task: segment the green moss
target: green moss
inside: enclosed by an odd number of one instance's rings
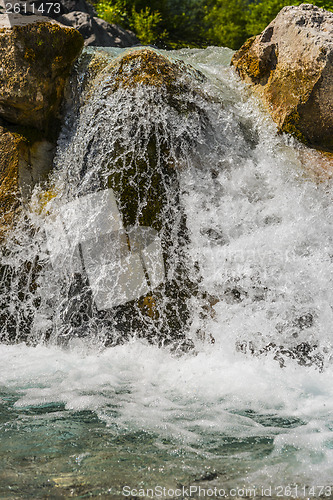
[[[20,151],[24,143],[24,138],[17,134],[12,134],[7,130],[0,126],[0,212],[0,241],[3,240],[8,229],[12,226],[20,206],[20,202],[18,182],[18,164],[20,155]]]
[[[120,209],[126,226],[132,226],[138,223],[142,226],[149,226],[160,232],[163,226],[163,210],[166,205],[167,195],[165,189],[165,174],[169,177],[175,176],[175,172],[171,170],[164,164],[158,168],[157,163],[157,156],[156,139],[151,136],[147,149],[147,154],[145,159],[138,157],[134,159],[129,157],[122,157],[122,160],[114,163],[110,166],[111,172],[108,181],[108,186],[114,190],[117,196]],[[121,148],[116,152],[120,154]],[[139,205],[144,201],[143,207]]]
[[[44,22],[31,24],[14,26],[12,30],[14,38],[20,41],[24,48],[26,54],[38,65],[45,71],[45,67],[48,67],[57,56],[66,54],[66,65],[71,64],[83,47],[83,38],[79,32],[71,28],[66,28],[56,23]]]
[[[150,49],[132,49],[109,64],[101,74],[101,79],[107,73],[112,75],[111,88],[113,92],[121,88],[133,88],[140,85],[145,86],[151,86],[166,89],[170,97],[177,96],[189,91],[189,85],[188,81],[184,76],[188,75],[192,80],[192,85],[196,83],[202,83],[207,80],[204,75],[182,61],[174,61],[154,50]],[[200,94],[199,84],[197,89]]]
[[[248,54],[244,61],[244,68],[246,72],[250,77],[251,79],[255,81],[260,79],[261,75],[260,64],[259,60],[256,56],[249,54]]]
[[[256,38],[256,36],[254,36],[246,40],[246,41],[241,47],[238,51],[235,52],[231,60],[231,63],[229,64],[236,66],[238,62],[248,51],[252,46]]]
[[[89,54],[88,59],[89,61],[87,70],[89,78],[92,80],[96,77],[96,75],[100,72],[109,64],[109,60],[107,54],[96,53],[92,58]]]
[[[258,78],[260,73],[259,62],[258,58],[252,54],[251,54],[250,50],[257,37],[253,36],[245,42],[242,46],[233,56],[230,64],[234,66],[239,74],[243,77],[245,73],[251,77]]]
[[[301,131],[299,130],[298,126],[300,119],[300,118],[299,114],[297,110],[295,110],[287,116],[284,121],[281,128],[281,131],[292,135],[298,139],[301,142],[307,145],[308,141]]]

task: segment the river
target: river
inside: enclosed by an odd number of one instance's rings
[[[195,349],[179,356],[135,337],[122,345],[104,348],[87,330],[85,337],[70,339],[65,347],[56,342],[46,342],[42,333],[49,329],[53,310],[59,302],[59,290],[46,273],[41,288],[47,296],[35,321],[34,342],[0,345],[0,498],[90,498],[161,497],[160,492],[167,498],[205,498],[225,495],[232,498],[265,498],[332,498],[333,442],[332,326],[333,322],[332,251],[333,225],[332,182],[318,175],[319,155],[286,136],[277,134],[275,125],[229,66],[232,50],[221,48],[175,50],[170,57],[185,60],[207,76],[206,91],[214,96],[209,112],[214,126],[211,151],[206,146],[180,171],[179,182],[189,235],[188,257],[199,264],[203,287],[210,294],[219,298],[211,314],[202,319],[194,301],[190,310],[193,321],[189,331],[193,339],[199,326],[214,342],[194,340]],[[75,132],[65,132],[59,144],[56,175],[60,185],[72,177],[81,156],[80,139],[88,124],[83,112]],[[16,229],[22,245],[10,259],[22,259],[29,253],[46,252],[42,233],[24,237],[24,229]],[[307,345],[311,350],[309,356],[293,356],[298,345]],[[31,220],[38,225],[41,217],[31,210]],[[119,50],[109,49],[110,58],[119,54]]]

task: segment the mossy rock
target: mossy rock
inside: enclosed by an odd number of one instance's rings
[[[75,133],[67,151],[74,151],[78,140],[80,145],[80,159],[74,159],[70,174],[79,182],[71,194],[81,197],[92,191],[112,188],[125,227],[129,229],[140,226],[149,227],[157,231],[161,243],[165,273],[165,282],[152,289],[148,295],[116,307],[112,310],[96,312],[94,318],[110,324],[108,345],[115,345],[132,335],[146,337],[149,341],[163,345],[185,341],[191,319],[189,300],[200,295],[199,272],[187,253],[189,238],[186,222],[186,216],[181,200],[179,181],[179,165],[186,165],[196,147],[195,141],[203,139],[193,133],[192,122],[198,124],[210,138],[209,119],[206,113],[208,98],[204,89],[205,77],[193,68],[152,49],[143,48],[127,50],[120,56],[110,60],[106,66],[106,58],[100,54],[94,59],[84,54],[75,67],[81,77],[85,64],[89,73],[81,97],[82,106],[74,127]],[[82,285],[68,291],[68,306],[64,312],[64,324],[71,325],[71,318],[78,319],[76,304],[82,295],[88,303],[89,296],[85,294],[84,277],[80,277]],[[79,321],[72,326],[84,332],[90,331]],[[151,117],[145,126],[145,120],[147,115]]]
[[[86,72],[82,101],[82,105],[89,105],[89,100],[100,99],[101,92],[105,101],[115,93],[122,92],[124,101],[129,107],[134,106],[136,89],[141,86],[151,90],[148,107],[155,107],[154,95],[174,111],[184,121],[192,114],[197,116],[203,127],[209,127],[209,119],[204,110],[204,106],[199,106],[198,101],[209,99],[202,87],[207,78],[194,68],[179,60],[174,60],[154,49],[140,48],[128,50],[107,63],[107,54],[100,51],[94,55],[85,54],[80,58],[76,70],[80,73],[85,66]],[[102,188],[112,188],[116,194],[118,203],[126,226],[139,225],[152,227],[160,232],[164,223],[164,209],[167,205],[166,196],[166,186],[175,185],[175,202],[179,204],[178,181],[175,152],[171,153],[172,146],[177,150],[177,144],[171,145],[168,138],[163,138],[163,134],[155,130],[140,141],[141,153],[126,151],[126,140],[123,145],[121,137],[113,146],[113,155],[108,159],[110,174],[107,182],[102,184]],[[134,132],[139,126],[135,114],[122,119],[126,122],[131,122]],[[80,178],[84,177],[89,167],[89,161],[84,160],[80,173]],[[190,150],[192,138],[183,137],[178,139],[187,142]],[[100,119],[93,116],[91,123]],[[160,135],[157,141],[156,133]],[[89,139],[92,143],[94,138]]]
[[[19,185],[19,165],[20,159],[25,152],[26,148],[25,137],[12,133],[0,126],[0,205],[1,209],[0,216],[0,242],[4,238],[6,231],[11,228],[20,210],[21,203]]]
[[[302,142],[319,149],[333,151],[333,37],[333,13],[308,4],[302,4],[301,6],[285,7],[261,34],[247,41],[234,55],[231,63],[239,74],[261,98],[277,125],[279,130],[293,135]]]
[[[207,79],[202,73],[191,66],[180,60],[174,60],[156,50],[149,48],[138,48],[134,49],[129,49],[106,65],[100,53],[91,60],[89,67],[94,68],[95,64],[100,64],[103,69],[97,73],[95,80],[91,82],[91,85],[96,86],[98,81],[102,82],[108,74],[109,75],[108,86],[110,92],[114,92],[121,88],[131,90],[139,86],[156,88],[163,92],[166,97],[166,103],[170,105],[180,112],[189,112],[194,109],[191,99],[185,98],[186,94],[195,92],[207,100],[207,96],[203,90],[203,84]],[[178,98],[184,95],[184,99]]]
[[[204,75],[189,65],[179,60],[175,61],[155,50],[144,48],[139,49],[130,49],[124,54],[117,58],[103,71],[101,76],[106,72],[114,75],[112,82],[112,90],[115,91],[120,87],[125,88],[133,88],[139,85],[159,87],[165,87],[171,93],[175,92],[178,93],[184,90],[188,90],[188,86],[185,82],[190,78],[202,82],[206,81]]]
[[[24,127],[9,126],[0,126],[0,241],[4,240],[8,230],[15,226],[15,222],[21,211],[22,206],[29,201],[32,190],[37,183],[47,183],[48,175],[52,168],[54,152],[55,148],[53,144],[45,140],[42,133],[35,130],[31,130],[27,137],[21,132],[26,130]]]
[[[59,107],[62,100],[64,87],[74,61],[79,54],[83,46],[83,37],[74,29],[61,26],[59,23],[42,21],[28,22],[0,30],[0,116],[8,122],[41,130],[47,135],[53,138],[58,127]]]

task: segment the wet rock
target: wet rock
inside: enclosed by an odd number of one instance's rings
[[[173,201],[179,213],[179,191],[177,171],[177,160],[181,165],[182,154],[177,158],[177,147],[184,147],[189,153],[193,139],[186,133],[179,137],[162,137],[161,124],[156,123],[156,128],[152,127],[150,135],[142,129],[134,109],[130,107],[135,90],[142,87],[150,88],[153,96],[158,93],[161,101],[178,115],[187,119],[191,115],[202,119],[202,128],[209,121],[200,108],[194,104],[193,94],[200,93],[200,84],[206,79],[201,73],[180,61],[172,61],[158,52],[150,49],[140,49],[129,51],[102,68],[90,85],[96,88],[105,84],[105,95],[111,95],[118,91],[127,91],[127,98],[129,115],[127,119],[122,118],[123,126],[127,128],[128,121],[131,117],[133,135],[141,130],[141,136],[137,134],[138,150],[134,156],[132,150],[126,155],[125,146],[119,140],[114,146],[114,162],[110,161],[110,174],[107,187],[111,187],[118,195],[119,206],[126,226],[134,226],[138,221],[140,225],[152,227],[158,231],[168,222],[163,211],[169,208],[171,219],[177,215],[171,211],[166,189],[176,189]],[[155,108],[156,102],[152,99],[147,103],[147,107]],[[185,229],[185,225],[181,223],[180,230]],[[94,60],[89,64],[94,66]],[[87,92],[89,100],[91,93]],[[169,239],[168,246],[172,243]],[[81,170],[81,176],[85,173]],[[83,164],[82,169],[86,168]]]
[[[71,28],[65,28],[55,22],[46,22],[43,17],[12,15],[10,26],[4,22],[0,27],[0,202],[1,206],[0,219],[0,238],[3,239],[7,230],[11,228],[20,210],[23,201],[27,201],[35,184],[44,180],[51,169],[55,147],[54,143],[59,129],[60,109],[65,84],[73,62],[83,46],[82,36]]]
[[[333,13],[309,4],[303,4],[299,6],[284,7],[277,16],[261,34],[248,40],[233,57],[232,64],[238,73],[261,98],[277,124],[280,131],[290,133],[306,144],[329,151],[333,150]]]
[[[308,342],[303,342],[292,347],[279,346],[274,343],[270,343],[262,348],[258,348],[252,341],[238,341],[236,344],[236,351],[246,354],[250,354],[258,357],[269,353],[273,353],[273,359],[278,362],[281,368],[284,368],[289,360],[295,360],[299,365],[309,367],[311,366],[322,371],[324,367],[324,355],[318,351],[318,346],[309,344]]]
[[[24,137],[10,133],[10,132],[2,127],[0,127],[0,204],[1,208],[0,225],[0,239],[3,239],[6,231],[12,226],[15,219],[18,214],[21,205],[20,201],[19,184],[18,176],[20,159],[25,149],[25,142]]]
[[[0,117],[11,123],[36,128],[49,136],[55,133],[59,118],[59,109],[63,96],[64,87],[74,61],[82,49],[83,43],[82,37],[76,30],[62,26],[54,21],[45,22],[45,18],[18,15],[11,18],[12,26],[8,27],[0,26]]]
[[[46,182],[48,175],[52,168],[55,148],[54,144],[43,138],[37,131],[31,135],[20,133],[20,127],[10,126],[5,127],[0,125],[0,204],[1,208],[0,217],[0,241],[4,240],[7,231],[11,229],[20,213],[22,204],[28,202],[32,191],[35,185],[39,183]]]
[[[186,338],[191,321],[189,302],[195,296],[200,300],[200,283],[199,273],[189,258],[187,248],[189,240],[184,209],[181,205],[178,168],[186,165],[199,135],[195,133],[194,126],[204,128],[209,121],[204,111],[202,84],[205,80],[202,74],[180,61],[174,61],[154,50],[148,49],[127,50],[121,57],[107,61],[105,56],[84,58],[89,76],[84,86],[78,123],[73,124],[77,134],[70,139],[62,165],[69,161],[72,178],[78,180],[74,192],[79,198],[94,192],[112,189],[127,235],[132,229],[149,228],[156,232],[160,241],[164,281],[149,285],[150,293],[109,309],[101,307],[98,312],[91,306],[90,329],[94,324],[99,332],[105,324],[108,332],[105,344],[109,346],[116,345],[133,336],[140,337],[160,346],[169,346],[174,352],[185,351],[193,348],[193,342]],[[71,157],[70,151],[76,149],[77,140],[80,145],[80,159]],[[79,326],[72,325],[71,332],[66,332],[67,336],[80,335]],[[71,299],[69,289],[68,300],[74,303]],[[83,286],[80,293],[85,294]]]
[[[139,44],[139,41],[133,32],[126,30],[115,24],[111,24],[102,19],[80,11],[74,11],[56,18],[58,21],[67,26],[71,26],[79,31],[83,37],[85,46],[114,47],[124,48]]]

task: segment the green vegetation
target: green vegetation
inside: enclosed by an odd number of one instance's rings
[[[114,23],[134,31],[143,44],[154,44],[162,48],[203,47],[210,45],[226,46],[237,50],[248,38],[261,32],[274,18],[285,5],[300,5],[305,0],[98,0],[92,0],[99,15],[110,23]],[[333,0],[316,0],[315,5],[333,11]]]
[[[121,0],[110,1],[108,0],[102,0],[95,5],[96,12],[99,16],[108,22],[112,24],[127,25],[129,21],[127,13],[125,1]]]
[[[125,4],[125,0],[102,0],[95,5],[98,15],[110,23],[113,23],[133,30],[144,45],[153,43],[157,40],[160,41],[167,36],[167,32],[160,29],[160,26],[162,22],[162,14],[157,10],[152,11],[150,7],[146,6],[138,12],[133,2],[129,12],[130,3]]]
[[[153,11],[148,7],[138,13],[133,6],[132,13],[132,19],[131,26],[138,37],[143,44],[149,44],[155,41],[155,39],[163,40],[167,36],[167,32],[159,29],[162,21],[162,17],[159,11]]]

